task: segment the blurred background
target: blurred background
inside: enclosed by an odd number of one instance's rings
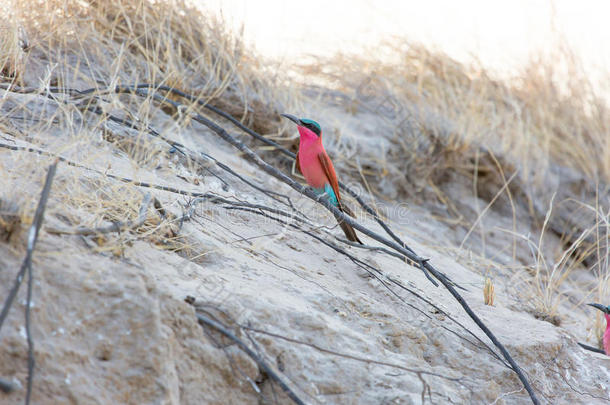
[[[458,2],[448,0],[414,1],[399,1],[395,0],[380,2],[363,0],[349,1],[345,0],[333,1],[314,0],[306,2],[271,0],[250,1],[242,0],[196,0],[202,8],[220,15],[236,32],[242,30],[247,44],[265,56],[289,64],[310,55],[329,56],[337,52],[361,52],[368,47],[373,47],[382,41],[402,37],[430,48],[434,48],[461,62],[479,61],[483,66],[499,74],[510,74],[534,55],[548,52],[558,46],[569,46],[582,61],[590,73],[594,75],[610,61],[610,47],[604,45],[610,43],[610,31],[607,20],[610,10],[610,2],[599,0],[574,1],[568,0],[526,0],[504,1],[466,0]]]

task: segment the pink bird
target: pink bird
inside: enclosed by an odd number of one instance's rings
[[[320,125],[315,121],[308,119],[299,119],[292,115],[288,114],[280,114],[297,124],[300,137],[299,148],[296,157],[296,167],[303,175],[308,183],[317,193],[321,194],[326,193],[331,203],[341,211],[353,217],[355,216],[341,201],[337,176],[333,165],[322,144],[322,133]],[[351,226],[339,218],[337,218],[339,224],[346,236],[348,240],[362,244],[352,226]]]
[[[598,309],[604,312],[605,318],[607,323],[605,332],[603,336],[603,345],[605,354],[610,356],[610,306],[604,306],[600,304],[591,303],[587,304]]]

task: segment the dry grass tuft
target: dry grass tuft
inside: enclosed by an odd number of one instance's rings
[[[0,197],[0,241],[8,242],[13,234],[18,231],[21,223],[21,218],[18,204],[5,197]]]
[[[29,43],[27,34],[24,26],[20,24],[17,13],[18,9],[13,3],[13,1],[8,1],[0,6],[0,80],[6,80],[19,82],[24,70],[26,53],[29,48]]]
[[[492,280],[488,277],[486,277],[483,291],[484,295],[484,301],[485,305],[493,306],[494,304],[495,297],[494,286]]]
[[[169,85],[197,95],[202,99],[224,108],[266,134],[277,133],[279,123],[277,112],[295,97],[291,92],[280,91],[274,75],[265,75],[265,66],[246,51],[240,36],[227,30],[223,22],[204,14],[185,0],[149,1],[112,0],[98,1],[58,0],[37,0],[34,7],[27,0],[15,0],[20,17],[32,37],[32,52],[37,58],[27,67],[33,71],[27,76],[29,85],[38,86],[41,70],[47,70],[47,85],[73,86],[79,88],[139,83],[148,83]]]
[[[548,167],[554,164],[575,170],[590,181],[610,182],[610,142],[607,137],[610,115],[607,105],[569,51],[562,49],[548,58],[534,60],[510,81],[495,79],[481,66],[466,66],[439,52],[434,52],[425,47],[399,41],[385,46],[380,52],[367,53],[363,56],[341,55],[317,65],[303,67],[308,76],[317,76],[343,94],[342,105],[351,114],[371,112],[381,117],[386,124],[375,136],[390,139],[397,147],[386,157],[388,163],[407,176],[404,188],[425,184],[428,180],[441,181],[448,178],[446,170],[454,170],[472,174],[475,169],[487,172],[494,169],[487,167],[474,168],[475,155],[492,151],[507,170],[511,165],[519,169],[522,182],[548,185]],[[562,80],[558,66],[567,66],[569,80]],[[391,62],[377,55],[392,55]]]

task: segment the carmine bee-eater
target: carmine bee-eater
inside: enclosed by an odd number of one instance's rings
[[[606,323],[607,323],[605,332],[603,336],[603,345],[605,354],[610,356],[610,306],[604,306],[600,304],[591,303],[587,305],[597,308],[602,311],[605,315]]]
[[[292,115],[288,114],[280,114],[297,124],[300,137],[299,148],[296,157],[296,167],[303,175],[310,186],[319,194],[326,193],[331,203],[341,211],[353,217],[355,216],[341,201],[337,176],[333,164],[325,150],[322,143],[322,133],[320,125],[315,121],[308,119],[299,119]],[[343,221],[339,218],[337,218],[339,224],[349,241],[361,243],[353,227]]]

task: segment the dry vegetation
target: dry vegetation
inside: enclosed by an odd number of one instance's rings
[[[529,285],[524,301],[537,316],[558,324],[562,316],[558,307],[566,291],[579,290],[568,307],[578,306],[585,300],[608,301],[609,254],[610,176],[610,111],[605,97],[608,92],[591,81],[577,59],[567,48],[560,46],[553,52],[533,60],[510,80],[495,79],[480,65],[465,66],[440,52],[402,41],[397,41],[361,55],[340,55],[316,65],[302,66],[303,76],[316,78],[333,90],[312,88],[313,93],[359,119],[379,118],[374,135],[389,140],[389,147],[378,153],[379,149],[360,148],[357,154],[368,181],[381,197],[386,194],[425,200],[432,210],[438,200],[443,206],[442,218],[466,230],[455,254],[463,257],[479,256],[475,267],[501,267],[513,274],[516,283]],[[342,143],[353,142],[351,137],[342,137]],[[498,214],[492,220],[485,220],[492,212]],[[599,336],[603,322],[597,322]],[[582,276],[586,271],[594,277]]]
[[[266,135],[277,135],[278,106],[289,105],[295,97],[280,88],[257,60],[243,51],[241,38],[226,30],[221,21],[205,16],[183,1],[156,2],[142,1],[107,1],[93,2],[41,0],[37,2],[15,1],[3,8],[1,68],[4,83],[11,83],[45,91],[52,87],[105,89],[117,85],[143,83],[166,85],[181,89],[244,120],[246,124]],[[147,135],[147,129],[154,123],[158,110],[149,99],[109,94],[103,97],[82,97],[78,103],[64,102],[58,95],[55,102],[36,103],[36,96],[4,94],[0,127],[5,134],[69,158],[85,166],[106,170],[111,168],[104,151],[95,152],[89,145],[122,151],[130,157],[132,167],[154,168],[168,161],[166,143]],[[142,194],[135,187],[121,184],[103,177],[93,180],[83,180],[83,171],[73,171],[73,177],[62,177],[56,184],[60,205],[58,216],[68,225],[91,226],[136,216]],[[26,172],[36,184],[50,159],[34,155],[24,159],[23,154],[5,151],[2,165],[2,190],[15,189],[15,176],[21,181]],[[111,240],[99,239],[106,246],[101,249],[120,253],[125,239]],[[177,111],[172,111],[176,119],[175,125],[160,128],[161,135],[175,131],[182,125],[188,125]],[[127,130],[109,119],[109,114],[138,124]],[[36,195],[23,196],[25,189],[9,197],[20,202]],[[34,204],[19,204],[25,206],[23,216],[31,216]],[[176,248],[188,248],[184,241],[173,241]]]
[[[28,0],[16,0],[5,9],[0,44],[0,68],[3,82],[44,89],[55,86],[81,89],[140,83],[175,86],[227,111],[261,134],[281,139],[292,146],[293,137],[284,131],[277,113],[301,111],[300,106],[326,102],[359,119],[375,116],[376,134],[391,146],[381,151],[357,145],[358,138],[342,131],[340,141],[333,145],[343,176],[365,182],[378,197],[418,200],[457,229],[456,254],[475,259],[477,267],[502,269],[518,285],[526,284],[529,309],[557,324],[563,296],[575,297],[570,307],[590,301],[610,303],[610,205],[608,187],[610,180],[610,109],[575,60],[565,50],[533,62],[511,81],[493,79],[483,68],[463,66],[440,53],[405,43],[387,45],[385,52],[400,57],[389,63],[373,55],[336,57],[319,65],[302,67],[306,74],[329,87],[305,88],[302,95],[287,87],[284,78],[267,70],[261,60],[244,49],[240,38],[217,21],[190,7],[186,1],[101,1],[39,0],[35,6]],[[152,101],[111,94],[101,99],[84,98],[79,105],[59,102],[35,103],[29,95],[9,95],[3,92],[0,102],[0,143],[17,140],[67,156],[83,165],[106,169],[108,161],[87,151],[90,144],[127,153],[133,167],[155,167],[167,161],[164,144],[145,135],[145,127],[157,124]],[[108,221],[137,217],[142,195],[135,186],[120,184],[101,176],[95,181],[81,179],[82,171],[76,170],[57,179],[50,213],[69,226],[96,226]],[[15,190],[15,181],[29,176],[31,185],[39,183],[49,158],[3,150],[0,162],[0,228],[7,228],[3,202],[10,199],[11,219],[18,205],[23,223],[32,217],[37,190]],[[109,113],[141,123],[129,138],[108,121]],[[99,242],[99,249],[120,253],[122,244],[130,242],[129,235]],[[172,236],[151,218],[139,233],[148,237],[161,229],[167,244]],[[176,110],[174,125],[157,129],[163,134],[188,124]],[[491,213],[508,220],[497,225],[487,218]],[[493,285],[490,280],[485,295],[493,304]],[[104,113],[95,115],[84,110],[99,107]],[[358,153],[358,163],[343,155]],[[598,336],[603,321],[597,318]]]

